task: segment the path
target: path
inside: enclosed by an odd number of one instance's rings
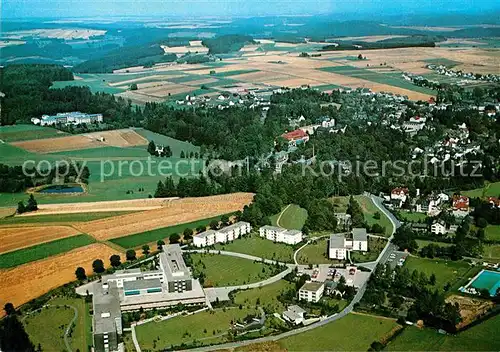
[[[282,216],[291,205],[292,204],[290,204],[286,206],[281,212],[278,217],[276,221],[277,226],[283,227],[279,224],[280,220]]]

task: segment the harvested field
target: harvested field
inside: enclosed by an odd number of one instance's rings
[[[74,226],[81,231],[89,234],[100,240],[105,240],[134,234],[179,224],[217,216],[240,210],[252,201],[253,194],[249,193],[236,193],[226,195],[203,197],[178,199],[169,201],[165,206],[160,209],[145,211],[116,217],[93,221],[79,225]]]
[[[0,228],[0,253],[3,253],[51,241],[76,235],[80,233],[79,231],[74,228],[67,226],[57,226],[41,227],[18,227]]]
[[[0,305],[3,307],[5,303],[9,302],[13,303],[16,307],[44,294],[50,290],[75,280],[75,271],[78,266],[84,267],[87,273],[92,273],[92,262],[97,259],[102,259],[106,264],[109,262],[108,258],[114,254],[123,254],[112,248],[103,244],[94,244],[84,247],[78,248],[69,252],[38,261],[25,264],[12,269],[1,271],[0,280]]]
[[[90,202],[56,204],[43,204],[39,205],[39,210],[22,214],[17,217],[24,217],[44,215],[65,214],[79,213],[96,212],[123,211],[141,211],[157,209],[167,205],[172,200],[177,198],[149,198],[145,199],[124,200],[112,201]]]
[[[115,94],[115,96],[119,96],[125,99],[129,99],[135,104],[140,104],[138,105],[144,104],[147,102],[163,102],[165,98],[160,98],[151,96],[144,94],[142,94],[136,91],[128,91],[117,94]]]
[[[333,38],[330,40],[349,41],[353,41],[372,42],[377,42],[383,40],[397,38],[404,38],[408,36],[402,35],[376,35],[374,36],[368,36],[348,37],[343,37]]]
[[[142,86],[138,83],[144,84],[149,82],[150,83],[156,81],[156,83],[173,78],[181,77],[185,76],[181,74],[177,75],[150,75],[150,76],[127,79],[127,75],[122,75],[122,77],[126,80],[120,81],[118,81],[109,83],[110,86],[127,86],[133,83],[137,83],[139,87]]]
[[[173,95],[181,93],[186,93],[192,91],[193,87],[167,82],[165,84],[159,87],[146,88],[141,90],[141,93],[150,96],[161,98],[168,98],[169,94]]]
[[[14,208],[0,208],[0,219],[1,219],[5,217],[10,216],[16,213],[16,209]]]
[[[322,85],[324,83],[313,80],[304,78],[291,78],[291,79],[272,81],[267,81],[263,83],[267,84],[282,87],[299,87],[303,85],[307,85],[312,86]]]
[[[98,132],[72,136],[15,142],[12,144],[20,148],[37,153],[47,153],[74,150],[96,148],[104,146],[129,147],[143,145],[147,145],[148,141],[133,130],[129,129],[118,130]]]
[[[256,83],[261,83],[267,80],[284,80],[288,78],[290,78],[291,77],[285,74],[284,74],[265,71],[258,71],[260,72],[255,72],[242,74],[233,76],[231,78],[235,80]]]
[[[192,86],[200,86],[206,84],[214,83],[218,81],[217,79],[211,78],[208,78],[204,79],[191,81],[184,83],[185,85]]]
[[[493,307],[494,305],[492,301],[477,298],[460,296],[458,295],[451,295],[446,300],[447,303],[458,304],[460,308],[460,313],[462,320],[457,326],[458,329],[468,325],[475,320],[478,316],[482,315]]]

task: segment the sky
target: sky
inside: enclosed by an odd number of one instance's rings
[[[441,13],[453,11],[464,12],[479,12],[495,10],[500,10],[500,1],[496,0],[0,0],[2,18],[54,18],[104,16],[120,17],[125,16],[191,16],[195,17],[208,16],[253,16],[276,15],[309,15],[330,13],[334,14],[351,13],[384,15],[434,13]]]

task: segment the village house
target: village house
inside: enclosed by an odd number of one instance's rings
[[[250,224],[246,222],[241,221],[225,227],[219,230],[208,230],[193,236],[193,245],[197,247],[204,247],[213,245],[217,243],[225,243],[236,239],[243,235],[248,234],[251,230]]]
[[[441,220],[434,220],[431,226],[431,233],[438,235],[443,235],[447,233],[445,222]]]
[[[492,206],[493,207],[500,208],[500,199],[495,197],[488,197],[488,201]]]
[[[274,242],[278,242],[293,245],[301,242],[303,238],[302,232],[298,230],[289,230],[279,227],[265,225],[259,229],[260,237],[265,237],[265,238]]]
[[[316,303],[320,300],[323,295],[324,291],[324,283],[322,282],[306,282],[299,290],[299,300],[304,300],[308,302],[311,302]]]
[[[453,197],[453,201],[452,205],[454,210],[464,211],[468,211],[469,209],[469,197],[465,196],[458,195],[454,195]]]
[[[297,130],[286,133],[285,133],[281,136],[286,139],[289,143],[289,146],[296,146],[306,142],[309,141],[309,135],[304,131],[300,129],[297,129]]]
[[[409,196],[409,192],[408,188],[404,188],[400,187],[396,188],[391,191],[390,199],[392,204],[397,207],[401,208],[404,203],[405,203]],[[397,201],[395,202],[392,201]]]
[[[297,305],[287,306],[287,310],[282,313],[282,316],[284,320],[289,322],[295,325],[297,325],[301,324],[304,320],[304,314],[306,311]]]

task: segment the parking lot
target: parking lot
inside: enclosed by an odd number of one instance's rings
[[[310,275],[312,281],[323,282],[327,280],[332,280],[336,281],[341,277],[339,276],[344,276],[347,284],[356,287],[361,287],[365,283],[369,276],[369,272],[362,271],[354,267],[355,266],[344,268],[331,268],[327,265],[319,265],[319,267],[314,267],[313,269],[309,269],[303,266],[298,272]]]
[[[404,262],[405,262],[406,258],[409,254],[405,252],[397,251],[392,251],[389,255],[386,262],[387,263],[391,266],[392,270],[393,269],[397,266],[403,266]]]

